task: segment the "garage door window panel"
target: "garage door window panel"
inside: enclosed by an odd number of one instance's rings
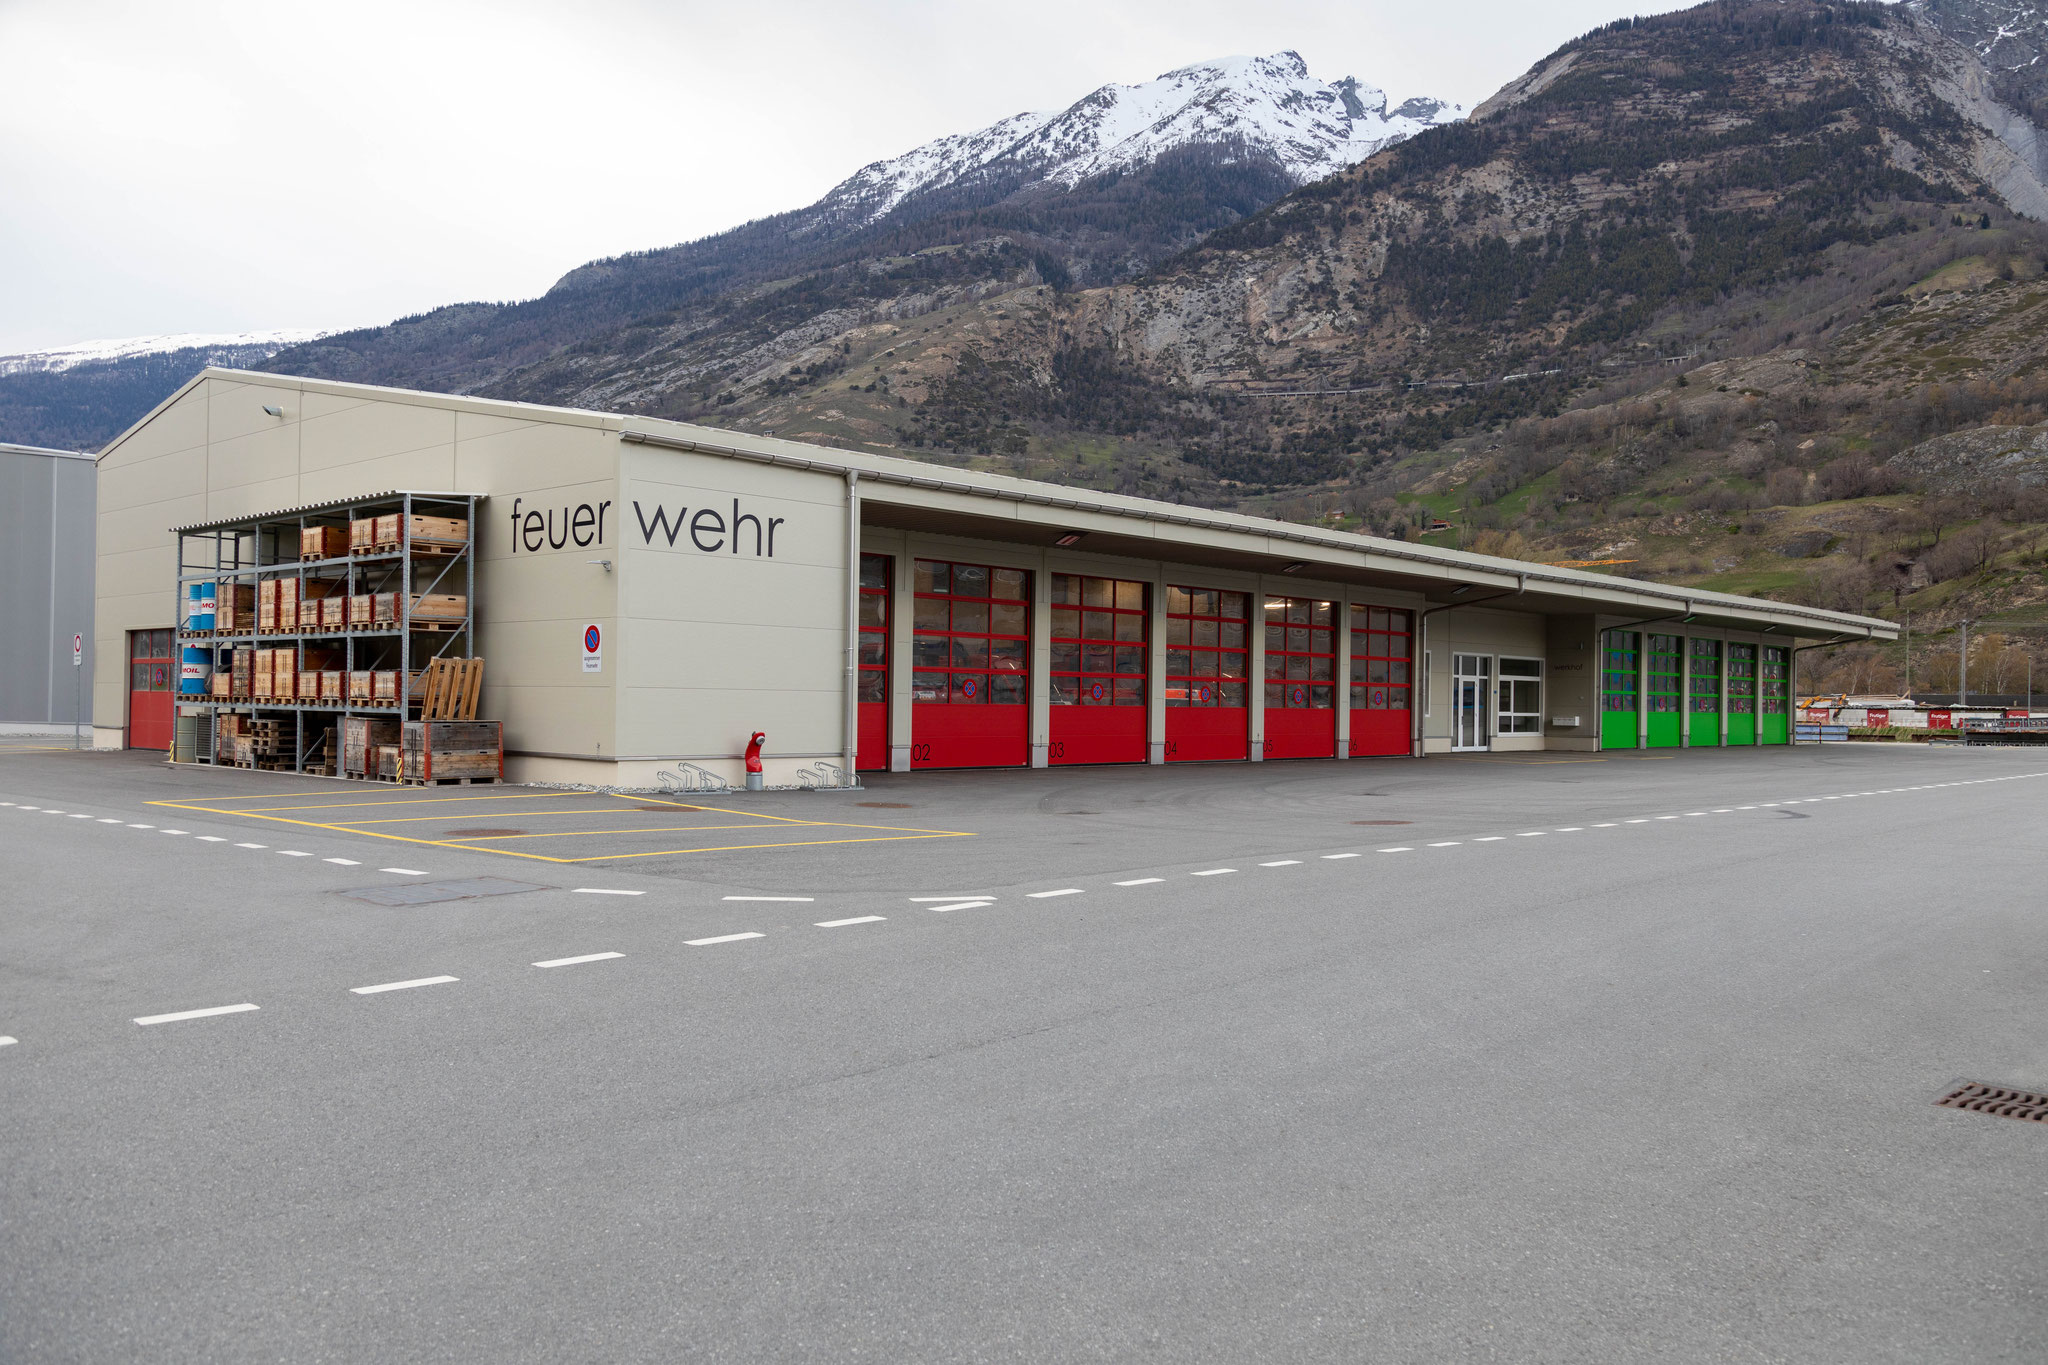
[[[914,704],[912,766],[992,766],[1022,764],[1027,758],[1029,626],[1029,575],[1025,570],[919,559],[914,566],[912,695]]]
[[[1055,574],[1050,583],[1050,762],[1058,763],[1144,762],[1147,737],[1146,723],[1148,603],[1145,583],[1074,574]]]
[[[893,562],[887,555],[865,554],[860,557],[858,671],[857,685],[858,723],[856,765],[859,770],[876,770],[888,767],[888,704],[889,622]]]
[[[1335,752],[1336,605],[1331,601],[1271,597],[1264,606],[1265,654],[1264,668],[1265,754],[1266,758],[1331,757]]]
[[[1408,610],[1356,603],[1351,612],[1351,670],[1349,682],[1350,728],[1350,752],[1354,755],[1392,755],[1409,753],[1411,742],[1413,619]]]
[[[1640,636],[1638,632],[1611,630],[1604,634],[1602,651],[1601,748],[1625,749],[1637,747],[1637,725],[1640,687]]]
[[[1165,755],[1169,761],[1246,759],[1249,753],[1249,615],[1251,600],[1247,593],[1195,587],[1168,586],[1167,605],[1164,697],[1167,709]]]

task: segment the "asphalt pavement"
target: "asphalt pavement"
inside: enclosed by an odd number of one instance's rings
[[[2048,1297],[2048,1126],[1934,1106],[1959,1077],[2048,1090],[2042,982],[2048,753],[1839,744],[1822,748],[878,776],[865,791],[692,799],[706,828],[769,820],[823,832],[817,842],[654,854],[601,821],[567,854],[512,856],[539,817],[326,809],[344,801],[441,796],[267,774],[172,770],[141,755],[0,751],[0,1046],[0,1361],[685,1361],[2040,1360]],[[856,825],[945,831],[945,838],[870,838]],[[658,804],[620,819],[684,824]]]

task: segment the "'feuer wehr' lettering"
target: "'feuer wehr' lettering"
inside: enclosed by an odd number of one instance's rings
[[[511,516],[513,535],[513,551],[539,552],[542,548],[561,549],[573,543],[578,549],[604,544],[605,514],[613,504],[607,500],[593,506],[588,503],[561,509],[559,530],[555,510],[521,512],[523,498],[515,498]]]

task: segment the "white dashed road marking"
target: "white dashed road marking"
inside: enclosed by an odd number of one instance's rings
[[[624,954],[617,952],[601,952],[597,953],[536,962],[531,965],[537,968],[553,968],[599,961],[622,958]]]
[[[235,843],[235,847],[254,850],[262,850],[268,847],[257,843],[243,842]]]
[[[18,1040],[11,1036],[0,1036],[0,1047],[11,1046],[16,1044]]]
[[[1147,877],[1122,881],[1114,883],[1120,887],[1130,887],[1162,883],[1165,879],[1157,877]]]
[[[1190,873],[1190,875],[1200,877],[1234,874],[1239,869],[1231,868],[1218,868]]]
[[[351,993],[365,995],[456,982],[460,979],[453,976],[444,975],[433,977],[414,979],[355,988],[351,988]]]
[[[196,836],[198,841],[211,842],[226,842],[225,838],[221,836]]]
[[[985,908],[992,903],[987,900],[966,900],[957,902],[929,907],[933,913],[944,913],[962,909]]]
[[[360,865],[358,861],[339,857],[329,857],[322,860],[329,863],[344,866],[355,866]]]
[[[233,1005],[192,1010],[157,1015],[138,1017],[132,1021],[138,1025],[147,1026],[236,1013],[256,1011],[259,1007],[251,1002]]]
[[[281,856],[300,857],[312,856],[310,853],[301,851],[291,850],[279,850]]]
[[[916,897],[908,898],[911,903],[916,904],[965,901],[969,900],[992,901],[999,898],[993,896],[970,893],[958,893],[953,895]]]
[[[1462,841],[1443,841],[1429,844],[1428,846],[1434,848],[1452,847],[1461,845]]]
[[[816,898],[801,896],[724,896],[723,900],[729,902],[795,903],[812,903]]]
[[[1381,853],[1402,853],[1414,850],[1412,846],[1395,846],[1391,847],[1381,848],[1375,851]]]
[[[1284,859],[1275,861],[1259,863],[1263,867],[1273,867],[1296,866],[1301,865],[1301,860]],[[1116,883],[1120,885],[1129,885],[1138,883]],[[1149,881],[1158,879],[1145,879]]]
[[[829,928],[843,927],[860,924],[885,921],[886,917],[875,915],[861,916],[815,923],[814,927]]]
[[[638,890],[611,889],[605,888],[573,888],[573,894],[582,894],[616,895],[625,896],[639,896],[645,893]]]
[[[708,946],[765,937],[761,932],[745,932],[685,941],[686,946]]]
[[[1027,893],[1027,898],[1039,899],[1052,898],[1084,893],[1082,888],[1064,888],[1034,893]]]
[[[1327,855],[1321,855],[1323,860],[1339,860],[1355,858],[1363,855],[1353,852],[1344,852]]]
[[[386,867],[378,870],[386,873],[411,876],[427,875],[422,871],[397,867]]]

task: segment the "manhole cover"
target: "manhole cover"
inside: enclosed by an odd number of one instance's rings
[[[1403,820],[1380,819],[1382,820],[1359,820],[1351,823],[1358,826],[1404,826],[1413,823]]]
[[[1935,1103],[1939,1106],[1962,1109],[2036,1122],[2048,1123],[2048,1095],[1970,1081],[1959,1081]]]
[[[882,809],[912,809],[911,803],[867,801],[856,803],[856,805],[863,808]]]
[[[519,893],[550,888],[543,885],[492,877],[479,877],[435,882],[383,885],[339,892],[342,896],[374,904],[393,906],[412,905]]]
[[[528,832],[522,829],[510,828],[482,827],[477,828],[449,830],[444,832],[444,837],[503,837],[524,835]]]

